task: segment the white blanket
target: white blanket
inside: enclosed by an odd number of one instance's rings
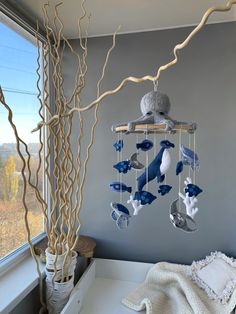
[[[122,303],[133,310],[140,311],[146,309],[146,314],[230,314],[235,307],[236,301],[236,291],[233,292],[227,304],[224,305],[217,301],[210,300],[204,291],[199,288],[188,276],[187,273],[189,269],[189,266],[166,263],[162,262],[154,265],[148,273],[144,283],[139,286],[135,291],[122,300]]]

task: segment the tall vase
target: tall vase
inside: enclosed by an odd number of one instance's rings
[[[69,298],[71,292],[74,286],[74,274],[76,263],[77,257],[77,253],[74,251],[69,255],[66,262],[64,266],[65,273],[63,274],[64,280],[62,280],[62,272],[63,264],[65,259],[66,253],[57,256],[49,252],[48,247],[46,250],[46,299],[48,311],[49,314],[59,314],[62,310],[66,304]]]

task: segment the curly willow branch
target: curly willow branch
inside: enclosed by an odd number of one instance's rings
[[[42,121],[38,123],[37,127],[31,131],[33,132],[37,131],[44,125],[48,125],[60,119],[61,116],[67,116],[71,115],[76,111],[80,112],[84,112],[92,108],[103,100],[105,97],[113,95],[120,91],[128,82],[137,83],[141,83],[145,81],[150,81],[154,82],[159,80],[162,72],[177,64],[178,60],[178,52],[187,46],[193,38],[204,26],[207,22],[211,14],[215,12],[225,12],[231,10],[233,4],[236,4],[236,0],[229,0],[225,6],[218,6],[210,8],[206,11],[202,18],[200,22],[187,37],[182,43],[176,45],[173,50],[174,58],[173,60],[166,64],[161,66],[157,71],[156,75],[152,76],[153,75],[146,75],[142,77],[138,77],[130,76],[125,78],[117,87],[112,90],[107,91],[98,97],[92,102],[86,106],[78,108],[73,108],[68,112],[61,115],[55,115],[46,123]]]
[[[21,174],[23,179],[23,191],[22,200],[25,212],[24,217],[25,225],[27,233],[27,240],[29,244],[31,253],[35,261],[38,275],[39,275],[39,279],[40,291],[42,291],[43,283],[41,272],[39,266],[39,262],[35,253],[33,245],[31,239],[31,233],[28,220],[28,215],[29,209],[27,203],[26,194],[27,196],[27,180],[25,172],[26,168],[26,162],[24,157],[21,151],[20,145],[22,144],[25,148],[28,156],[28,162],[30,158],[27,149],[27,144],[20,138],[15,124],[13,121],[13,113],[11,109],[7,104],[1,87],[0,88],[0,101],[7,111],[8,113],[8,120],[14,133],[16,141],[16,146],[18,154],[22,162]],[[44,302],[42,294],[40,292],[40,301],[43,306],[45,310],[46,306]]]

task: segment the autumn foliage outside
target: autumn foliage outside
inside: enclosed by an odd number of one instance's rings
[[[24,222],[24,209],[21,198],[22,198],[22,192],[23,184],[20,172],[21,168],[21,163],[17,155],[13,153],[6,156],[4,160],[1,156],[0,159],[0,258],[1,258],[17,248],[27,242],[27,235]],[[42,214],[37,201],[33,190],[29,188],[27,196],[30,211],[28,215],[31,231],[31,235],[35,236],[39,234],[43,231],[43,221]],[[33,156],[31,162],[33,173],[37,166],[37,156]],[[10,146],[15,144],[4,144]],[[42,187],[42,182],[39,183]],[[35,144],[36,148],[37,144]]]

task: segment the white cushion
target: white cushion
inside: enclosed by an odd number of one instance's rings
[[[203,260],[197,262],[193,262],[190,268],[190,276],[199,287],[206,291],[207,295],[212,299],[218,300],[224,304],[228,301],[231,295],[236,287],[236,261],[233,259],[228,257],[224,254],[220,252],[214,252]]]

